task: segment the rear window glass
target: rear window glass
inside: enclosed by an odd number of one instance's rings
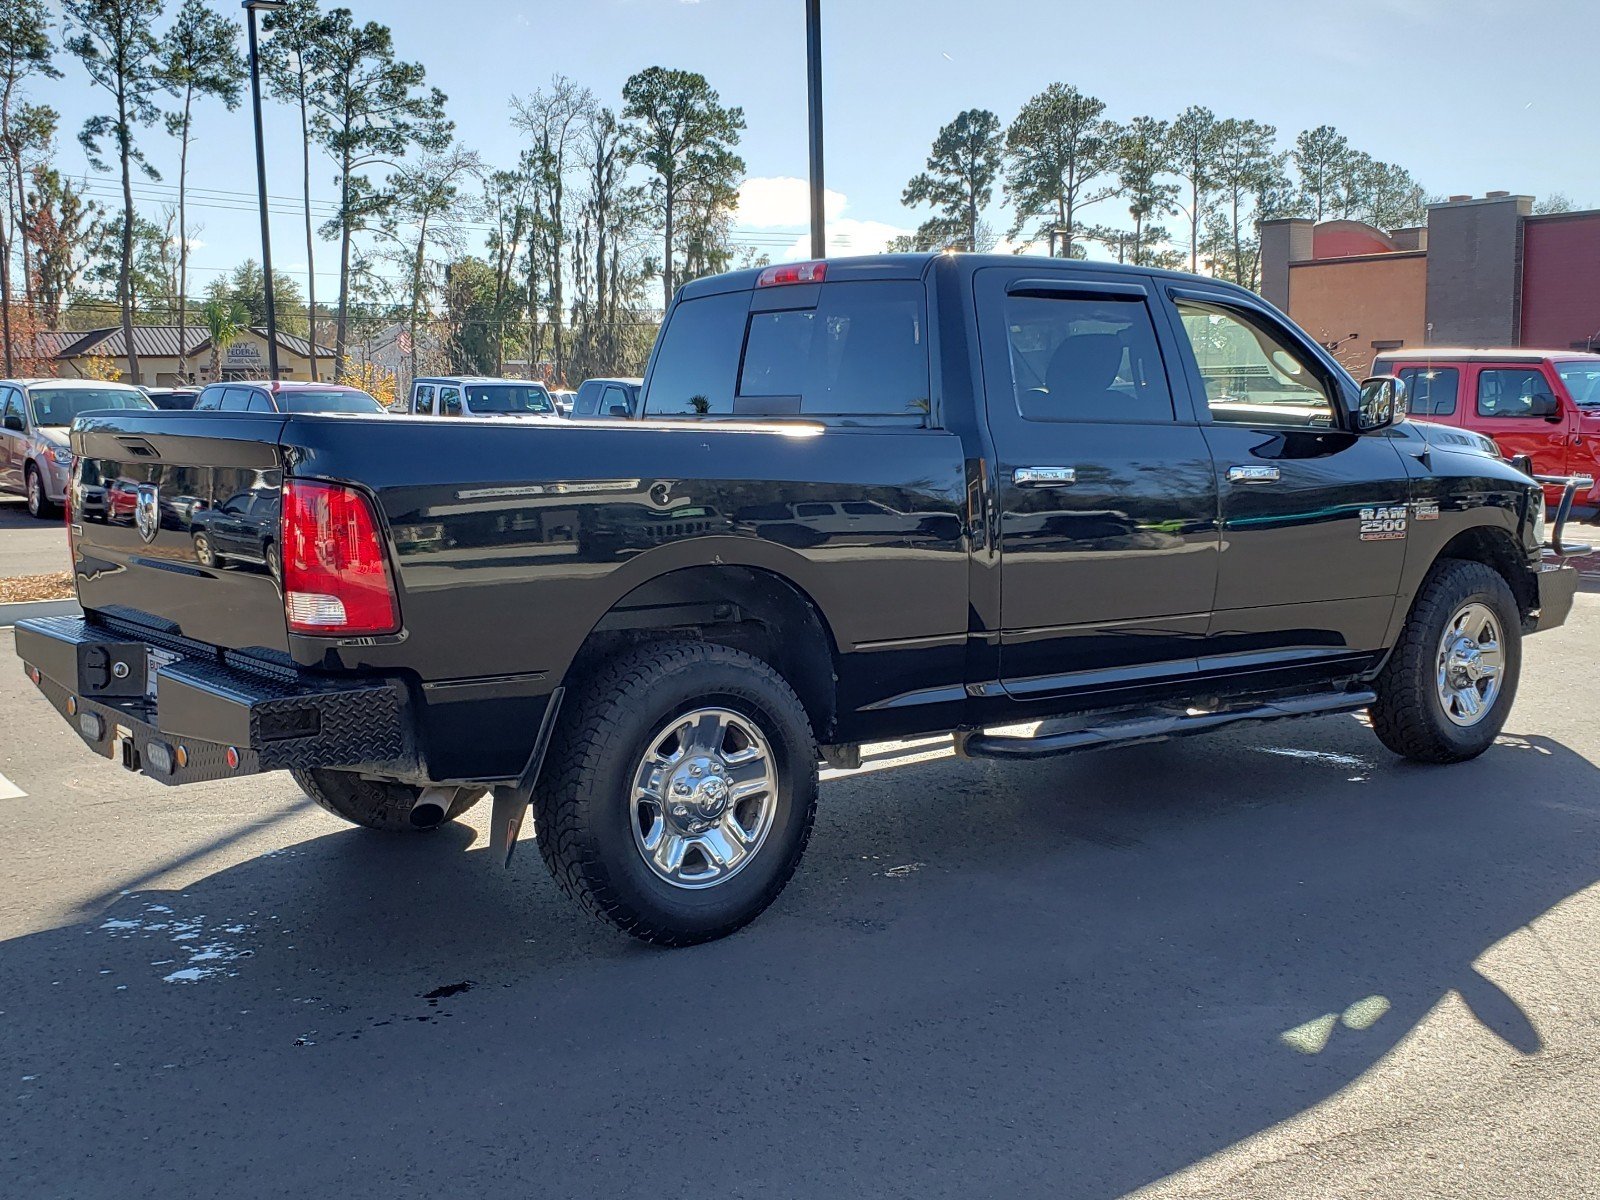
[[[1459,370],[1453,367],[1405,367],[1398,372],[1398,377],[1406,383],[1408,412],[1412,415],[1424,417],[1453,415],[1456,410],[1459,387]]]
[[[466,390],[468,407],[474,414],[553,414],[554,406],[547,390],[540,384],[468,384]]]
[[[646,387],[645,408],[646,415],[728,415],[734,411],[733,394],[750,295],[747,291],[684,300],[673,311],[656,354],[654,365]],[[587,398],[580,389],[579,404],[581,415],[591,415]]]
[[[922,285],[910,282],[854,282],[822,285],[816,308],[750,314],[735,411],[755,414],[793,412],[817,416],[916,415],[929,411],[928,351]]]
[[[280,409],[287,413],[370,413],[383,411],[377,401],[367,393],[356,391],[305,391],[296,390],[280,392],[277,397]]]

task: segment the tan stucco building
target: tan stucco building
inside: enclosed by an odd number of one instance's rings
[[[121,370],[120,381],[166,387],[213,382],[211,341],[202,328],[189,328],[183,340],[184,354],[180,360],[178,326],[134,326],[134,343],[141,379],[129,381],[126,370],[127,348],[120,326],[73,333],[45,334],[49,341],[47,357],[56,360],[59,376],[87,376],[89,359],[108,360]],[[267,338],[265,328],[253,327],[245,330],[220,354],[220,379],[262,379],[268,376]],[[280,378],[311,380],[311,345],[306,339],[281,332],[277,335]],[[331,379],[335,360],[331,348],[317,346],[317,378]]]

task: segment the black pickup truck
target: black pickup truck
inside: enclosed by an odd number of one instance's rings
[[[644,939],[682,945],[729,933],[764,910],[797,867],[813,821],[819,762],[851,767],[866,741],[951,730],[964,756],[1029,757],[1153,740],[1253,720],[1367,710],[1378,738],[1399,755],[1434,763],[1471,759],[1491,745],[1515,697],[1522,635],[1565,621],[1577,575],[1543,547],[1546,513],[1540,487],[1477,434],[1404,420],[1403,384],[1384,377],[1358,386],[1323,349],[1252,293],[1199,277],[1054,260],[942,255],[870,257],[735,273],[686,285],[672,304],[634,419],[519,426],[466,419],[160,412],[95,414],[78,422],[70,525],[82,619],[23,622],[15,641],[30,677],[93,750],[172,785],[287,768],[313,799],[353,823],[392,831],[438,825],[492,794],[491,844],[507,856],[531,802],[538,848],[560,884],[597,915]],[[248,554],[225,556],[203,536],[217,507],[258,520]],[[989,731],[1036,721],[1031,737]]]

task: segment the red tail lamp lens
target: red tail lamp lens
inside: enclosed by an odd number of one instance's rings
[[[289,628],[295,632],[316,635],[363,636],[395,633],[400,627],[395,591],[372,505],[362,493],[341,485],[298,480],[285,480],[282,513],[282,575]]]

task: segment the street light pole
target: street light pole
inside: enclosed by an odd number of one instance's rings
[[[820,259],[826,257],[825,207],[823,141],[820,0],[806,0],[810,174],[811,251],[813,258]]]
[[[253,104],[254,127],[262,248],[262,264],[266,315],[268,370],[270,379],[277,382],[279,375],[277,329],[271,249],[258,44],[257,15],[259,11],[272,12],[286,7],[286,0],[243,0],[243,7],[247,12],[248,42]]]

